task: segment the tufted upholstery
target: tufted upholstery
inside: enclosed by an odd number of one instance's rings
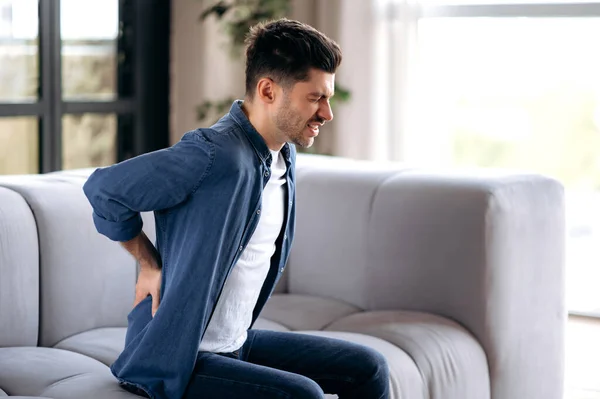
[[[288,268],[254,328],[290,331],[341,338],[373,347],[386,356],[391,370],[392,398],[427,399],[558,399],[562,397],[564,308],[563,246],[564,224],[562,187],[555,181],[539,176],[522,174],[418,170],[390,164],[377,164],[317,156],[299,155],[297,171],[298,225]],[[137,269],[134,260],[117,244],[95,233],[89,205],[80,189],[91,170],[77,170],[37,176],[0,176],[0,396],[104,399],[137,397],[119,388],[108,368],[123,348],[127,315],[133,301]],[[144,230],[153,239],[154,226],[152,214],[144,214]]]

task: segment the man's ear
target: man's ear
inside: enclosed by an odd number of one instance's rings
[[[270,104],[274,102],[276,97],[276,92],[278,87],[272,79],[268,78],[261,78],[257,84],[256,95],[259,99],[265,103]]]

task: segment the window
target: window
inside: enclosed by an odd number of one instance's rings
[[[414,99],[418,110],[414,128],[407,140],[407,153],[422,161],[442,165],[503,168],[534,171],[556,178],[565,185],[567,206],[567,306],[571,313],[600,315],[600,292],[597,288],[600,277],[600,73],[600,47],[596,44],[600,34],[600,2],[569,2],[529,0],[517,5],[506,2],[495,4],[487,0],[470,0],[458,5],[446,5],[457,1],[426,0],[418,24],[418,75]],[[447,3],[440,6],[427,6],[433,3]]]
[[[596,44],[600,34],[600,1],[535,0],[507,1],[475,0],[421,0],[420,16],[417,20],[415,79],[409,95],[412,100],[413,118],[407,131],[404,150],[410,162],[423,162],[440,166],[485,167],[534,171],[556,178],[564,184],[566,200],[566,303],[571,316],[567,329],[565,398],[599,398],[600,386],[596,377],[587,371],[597,366],[599,349],[593,335],[600,322],[600,291],[597,287],[600,280],[600,73],[600,47]]]
[[[169,36],[170,1],[159,0],[0,0],[0,174],[40,173],[64,169],[105,166],[136,155],[168,146]]]
[[[0,160],[0,170],[8,174],[25,174],[38,173],[39,169],[38,162],[39,141],[38,143],[38,121],[36,117],[5,117],[0,119]]]
[[[37,98],[39,71],[39,45],[37,24],[38,18],[37,5],[35,1],[29,0],[17,1],[0,0],[0,83],[0,102],[35,102]]]

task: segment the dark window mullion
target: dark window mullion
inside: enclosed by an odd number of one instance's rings
[[[170,22],[171,0],[148,0],[146,1],[132,1],[133,53],[133,65],[134,91],[136,110],[134,115],[133,154],[137,155],[147,152],[167,147],[169,143],[169,68]]]
[[[40,125],[40,169],[41,173],[60,170],[62,162],[61,141],[62,136],[61,61],[60,14],[60,0],[40,0],[39,4],[40,28],[40,74],[41,78],[40,97],[42,109],[42,117]]]
[[[62,169],[62,117],[63,113],[62,106],[62,63],[61,22],[60,18],[61,0],[53,0],[54,6],[52,11],[53,29],[51,38],[52,42],[52,97],[52,140],[53,144],[52,167],[53,171]]]
[[[39,103],[42,108],[42,114],[39,123],[39,172],[50,170],[51,148],[50,126],[51,114],[50,84],[51,76],[51,68],[50,64],[51,54],[50,38],[51,26],[51,12],[52,6],[51,1],[40,1],[38,2],[39,18],[39,40],[38,38],[39,48],[38,52],[39,56],[39,74],[38,93]]]
[[[134,80],[134,64],[133,59],[134,51],[133,47],[135,38],[133,21],[135,12],[133,0],[119,0],[119,24],[117,40],[117,87],[118,99],[122,101],[125,99],[129,100],[131,104],[131,112],[128,114],[119,114],[117,117],[117,160],[122,161],[134,156],[133,141],[133,137],[135,129],[135,118],[136,106],[135,93],[133,88]]]
[[[23,116],[42,116],[44,110],[42,104],[38,102],[39,103],[0,103],[0,117]]]
[[[86,101],[73,101],[63,102],[63,112],[67,114],[78,113],[109,113],[126,114],[134,112],[134,100],[130,99],[124,99],[122,100],[102,102]]]

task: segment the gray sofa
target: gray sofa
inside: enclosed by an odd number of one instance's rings
[[[387,357],[392,375],[391,386],[393,399],[562,399],[563,386],[563,342],[566,317],[564,302],[564,210],[562,185],[541,176],[497,172],[424,170],[299,154],[297,193],[298,221],[296,239],[286,274],[254,328],[299,331],[351,340],[376,348]],[[133,304],[136,263],[119,245],[98,234],[93,225],[90,206],[80,190],[90,169],[39,175],[0,177],[0,395],[69,399],[136,398],[119,387],[107,368],[123,348],[127,314]],[[154,238],[152,214],[144,214],[145,232]]]

